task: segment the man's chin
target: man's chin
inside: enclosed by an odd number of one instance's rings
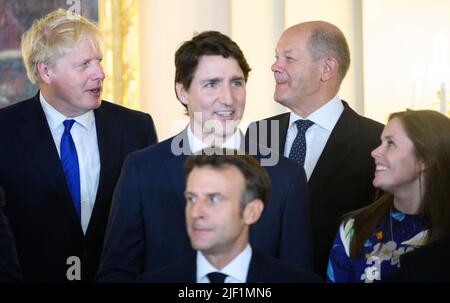
[[[205,127],[204,130],[203,134],[213,136],[218,138],[222,137],[223,138],[227,138],[233,135],[238,129],[238,128],[235,121],[231,121],[231,122],[227,124],[225,123],[221,123],[220,126],[216,124],[216,127],[212,128]]]
[[[201,241],[197,241],[193,242],[191,240],[191,245],[194,250],[204,251],[208,251],[210,249],[210,245],[207,243]]]
[[[101,95],[97,100],[95,105],[95,109],[99,107],[100,107],[102,100]]]
[[[230,128],[232,129],[227,129],[223,132],[215,132],[214,135],[216,141],[222,140],[223,141],[222,144],[219,143],[221,142],[217,142],[216,147],[217,145],[219,146],[223,144],[224,143],[231,137],[236,133],[237,129],[235,128]]]
[[[102,100],[100,96],[99,98],[87,100],[85,100],[86,109],[89,110],[94,110],[100,107]]]
[[[280,103],[278,104],[285,105],[286,103],[286,102],[285,98],[280,97],[282,96],[274,95],[274,98],[275,102]]]
[[[235,127],[226,127],[223,132],[219,132],[215,134],[218,136],[227,137],[229,137],[235,134],[237,130],[237,128]]]

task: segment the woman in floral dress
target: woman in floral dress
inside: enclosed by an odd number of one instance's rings
[[[373,181],[374,186],[383,190],[384,194],[369,206],[352,212],[345,217],[340,227],[331,249],[327,272],[327,281],[340,283],[347,282],[363,282],[367,283],[378,282],[397,281],[400,267],[400,256],[418,247],[432,242],[450,233],[450,120],[445,116],[435,111],[425,110],[414,111],[408,110],[392,114],[381,136],[381,145],[372,152],[376,166],[375,177]]]

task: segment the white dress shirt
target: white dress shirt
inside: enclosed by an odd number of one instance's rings
[[[209,145],[202,141],[194,135],[191,128],[191,124],[189,124],[187,128],[187,132],[189,145],[192,153],[196,153],[204,149],[209,147]],[[220,146],[220,148],[233,149],[240,150],[241,138],[239,128],[234,134],[225,141],[223,145]]]
[[[301,119],[306,119],[315,123],[305,132],[306,146],[306,153],[304,167],[308,181],[329,138],[331,133],[344,109],[344,105],[339,97],[336,96],[321,107],[305,118],[300,117],[295,113],[291,111],[289,125],[286,140],[284,154],[288,158],[294,140],[297,135],[297,128],[295,121]]]
[[[99,182],[100,170],[100,161],[94,112],[92,110],[80,116],[73,118],[66,117],[55,109],[46,101],[44,97],[40,93],[40,102],[44,111],[57,151],[60,158],[60,146],[61,140],[64,130],[63,122],[67,119],[72,119],[76,121],[71,128],[71,134],[74,141],[77,152],[79,164],[80,176],[81,208],[81,226],[84,233],[86,233],[94,206]]]
[[[251,245],[247,244],[246,248],[237,256],[221,270],[216,269],[213,265],[211,265],[201,252],[197,250],[197,274],[196,278],[198,283],[210,283],[209,279],[206,275],[212,272],[220,272],[226,274],[225,283],[246,283],[249,268],[252,255],[252,250]]]

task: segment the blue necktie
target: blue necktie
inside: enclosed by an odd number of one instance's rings
[[[297,131],[298,129],[297,135],[293,143],[289,154],[289,158],[295,161],[301,165],[303,167],[306,153],[306,143],[305,134],[308,128],[314,124],[312,121],[308,120],[304,120],[300,119],[300,120],[295,121],[296,127],[297,125]]]
[[[66,120],[63,122],[65,129],[61,139],[60,151],[61,153],[61,162],[65,173],[66,179],[75,209],[77,213],[79,220],[81,215],[81,207],[80,178],[78,158],[76,148],[72,137],[70,131],[75,121],[76,120]]]
[[[210,281],[210,283],[224,283],[227,276],[228,275],[218,272],[212,272],[208,274],[207,275]]]

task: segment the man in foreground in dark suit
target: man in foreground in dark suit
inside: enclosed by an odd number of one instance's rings
[[[16,250],[13,236],[6,217],[3,212],[3,208],[5,207],[5,202],[3,190],[0,186],[0,283],[13,282],[20,282],[22,278]]]
[[[182,133],[158,144],[132,154],[126,160],[115,191],[98,279],[104,282],[133,281],[139,273],[154,271],[194,254],[186,230],[184,210],[185,206],[184,194],[186,177],[183,168],[187,156],[210,146],[243,150],[244,141],[238,127],[245,105],[246,83],[250,69],[244,56],[238,45],[227,36],[215,31],[208,31],[200,34],[182,44],[175,54],[176,75],[175,82],[177,96],[188,111],[190,123]],[[309,216],[307,201],[306,182],[303,169],[284,157],[275,154],[270,158],[279,158],[275,162],[252,153],[263,164],[273,164],[265,167],[271,177],[273,190],[270,202],[261,218],[250,231],[250,243],[256,249],[267,255],[280,258],[294,266],[307,269],[312,268]]]
[[[3,143],[0,152],[0,182],[3,186],[8,203],[5,210],[15,237],[18,256],[25,282],[60,282],[72,280],[93,281],[97,269],[114,188],[125,156],[130,152],[156,143],[157,137],[150,115],[135,111],[101,100],[102,84],[105,77],[101,64],[100,33],[97,26],[82,16],[60,9],[35,22],[22,38],[22,52],[29,79],[40,86],[40,91],[32,98],[0,110],[0,138]]]
[[[370,153],[379,143],[383,125],[359,115],[351,109],[347,103],[341,100],[337,94],[350,65],[349,47],[343,33],[334,25],[321,21],[315,21],[297,24],[287,29],[282,35],[276,47],[276,60],[272,67],[276,84],[274,99],[291,110],[291,112],[275,116],[250,125],[247,131],[247,137],[267,145],[304,166],[307,177],[311,203],[313,235],[314,270],[325,276],[327,262],[331,244],[338,227],[342,215],[347,212],[364,206],[375,200],[375,192],[372,183],[375,168]]]
[[[186,189],[184,194],[186,202],[185,211],[187,230],[192,247],[197,251],[196,255],[152,274],[144,274],[137,279],[142,282],[185,283],[243,283],[250,282],[256,283],[321,282],[320,277],[312,273],[297,270],[283,262],[274,258],[266,256],[256,251],[249,243],[249,227],[257,222],[270,198],[271,188],[270,178],[264,168],[260,166],[256,159],[248,155],[243,155],[234,150],[206,149],[199,155],[189,156],[185,164],[187,179]]]

